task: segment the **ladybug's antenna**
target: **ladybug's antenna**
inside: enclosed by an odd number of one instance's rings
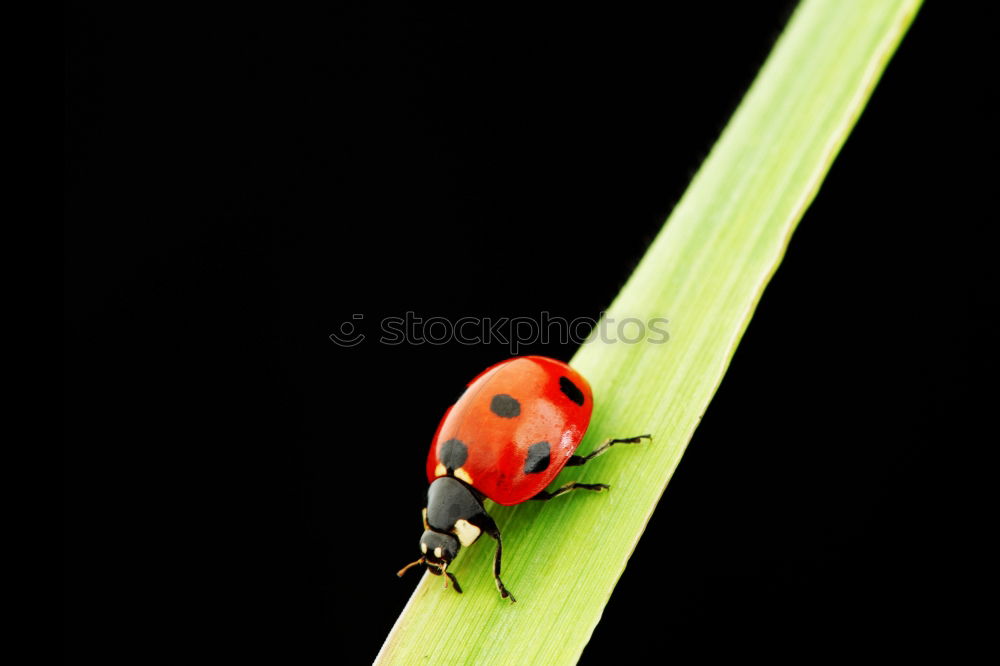
[[[425,563],[425,557],[422,557],[417,560],[413,562],[408,564],[397,572],[397,576],[401,577],[411,568],[418,565]]]

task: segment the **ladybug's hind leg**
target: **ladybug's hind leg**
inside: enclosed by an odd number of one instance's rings
[[[610,489],[609,485],[600,483],[592,484],[587,483],[571,482],[551,492],[543,490],[529,499],[533,500],[546,501],[572,490],[581,489],[596,491],[600,491]]]
[[[641,442],[644,439],[651,439],[651,434],[642,435],[628,438],[610,439],[606,441],[589,454],[585,456],[574,455],[570,457],[565,466],[567,467],[583,465],[590,460],[603,454],[615,444],[632,444]],[[556,495],[560,492],[556,490]]]
[[[609,439],[589,454],[585,456],[574,455],[570,457],[565,467],[579,466],[604,453],[615,444],[624,443],[631,444],[638,443],[645,439],[652,439],[648,434],[627,438]],[[529,499],[544,501],[548,500],[575,489],[582,489],[596,491],[607,490],[610,486],[601,483],[591,484],[587,483],[571,482],[551,492],[543,490]]]

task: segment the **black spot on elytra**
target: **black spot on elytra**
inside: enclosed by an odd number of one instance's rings
[[[443,443],[440,447],[438,457],[441,463],[451,472],[461,467],[465,462],[468,456],[468,450],[466,445],[456,438],[452,438]]]
[[[545,470],[549,466],[550,460],[550,444],[546,441],[541,441],[530,446],[524,468],[524,474],[530,474],[539,473]]]
[[[491,411],[498,416],[505,418],[514,418],[520,415],[520,404],[516,399],[509,395],[505,394],[498,394],[493,396],[490,406]]]
[[[578,405],[583,406],[585,398],[583,392],[567,377],[564,376],[559,379],[560,388],[565,395],[572,401]]]

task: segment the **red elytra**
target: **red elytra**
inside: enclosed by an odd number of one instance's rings
[[[582,440],[589,424],[593,407],[592,391],[586,379],[564,362],[541,356],[524,356],[507,360],[490,367],[471,381],[462,396],[445,414],[436,432],[427,462],[428,480],[432,482],[450,471],[487,497],[502,505],[513,505],[530,499],[548,486],[564,467]],[[461,443],[462,455],[456,458],[454,452],[456,440]],[[447,467],[446,462],[461,464],[454,468]]]

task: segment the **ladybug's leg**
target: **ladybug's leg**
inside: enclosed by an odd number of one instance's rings
[[[502,544],[500,531],[495,522],[486,512],[474,518],[474,523],[495,540],[497,545],[494,558],[493,571],[496,585],[500,593],[502,598],[510,598],[511,602],[517,601],[512,594],[506,589],[500,577],[502,552]]]
[[[615,444],[620,443],[625,443],[629,444],[638,443],[644,439],[651,439],[651,435],[647,434],[628,438],[614,439],[609,439],[589,454],[585,456],[574,455],[570,457],[565,466],[568,467],[582,465],[588,461],[604,453]],[[558,494],[565,491],[561,489],[554,494]]]
[[[575,489],[581,489],[597,491],[606,490],[610,487],[606,484],[592,484],[586,483],[570,482],[552,492],[542,491],[529,499],[534,500],[546,501],[565,493]]]
[[[458,582],[454,574],[448,571],[444,572],[453,584],[456,591],[461,594],[463,592],[461,587]]]

